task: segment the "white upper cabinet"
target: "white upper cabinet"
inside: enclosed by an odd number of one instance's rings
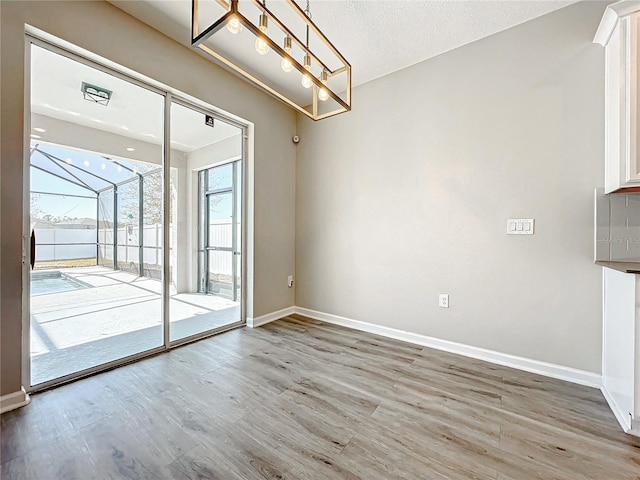
[[[640,1],[631,1],[625,0],[608,6],[604,14],[593,42],[603,45],[606,49],[605,58],[605,114],[606,118],[605,145],[605,194],[624,188],[640,187],[640,160],[637,152],[640,147],[640,123],[638,119],[640,112],[640,102],[639,87],[640,77],[638,56],[640,52]]]

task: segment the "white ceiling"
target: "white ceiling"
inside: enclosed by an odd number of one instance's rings
[[[34,45],[31,52],[32,61],[31,84],[32,111],[38,114],[153,144],[160,145],[163,139],[163,125],[164,97],[127,81]],[[206,126],[204,115],[179,105],[172,106],[171,147],[186,153],[240,133],[238,128],[217,120],[214,128]],[[107,107],[85,100],[81,91],[82,81],[113,91],[113,95]],[[39,125],[34,124],[32,134],[47,142],[48,133],[35,130]]]
[[[541,1],[519,0],[457,0],[435,1],[413,0],[310,0],[312,19],[352,65],[354,85],[359,85],[548,13],[573,3],[577,0],[551,0]],[[185,45],[190,45],[191,0],[112,0],[111,3]],[[282,2],[284,0],[268,0],[267,6]],[[298,4],[303,6],[303,0],[297,0]],[[199,0],[203,3],[216,0]]]

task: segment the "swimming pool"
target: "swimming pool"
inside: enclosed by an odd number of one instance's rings
[[[36,271],[31,273],[31,295],[37,295],[60,292],[75,290],[87,287],[88,285],[66,274],[59,271]]]

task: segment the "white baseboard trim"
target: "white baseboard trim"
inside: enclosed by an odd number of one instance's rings
[[[503,353],[449,341],[414,333],[373,324],[301,307],[295,307],[295,313],[318,320],[399,340],[461,355],[509,367],[534,373],[591,387],[600,388],[602,384],[602,376],[595,373]]]
[[[16,392],[11,393],[6,395],[0,396],[0,414],[22,407],[26,405],[30,402],[30,397],[22,387],[21,390]]]
[[[292,306],[254,318],[250,317],[247,317],[247,326],[254,328],[259,327],[266,324],[290,315],[295,314],[296,306]]]
[[[631,422],[631,428],[632,429],[627,432],[628,433],[635,436],[640,437],[640,420],[636,419],[632,419]]]
[[[610,394],[606,387],[603,385],[600,389],[603,395],[615,417],[618,422],[624,431],[631,434],[632,424],[631,418],[629,413],[625,413],[618,405]]]

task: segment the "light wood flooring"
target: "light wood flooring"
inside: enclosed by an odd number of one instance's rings
[[[118,479],[367,479],[487,479],[498,480],[557,479],[640,480],[640,439],[622,433],[599,391],[455,355],[293,316],[258,329],[239,329],[133,364],[33,396],[31,406],[1,416],[1,480]]]

